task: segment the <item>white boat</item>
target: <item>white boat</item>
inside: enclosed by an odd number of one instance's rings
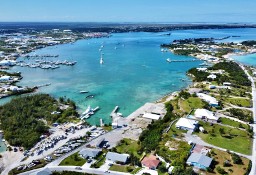
[[[165,60],[170,63],[172,61],[170,60],[172,59],[168,58]]]
[[[104,61],[102,55],[101,53],[100,64],[104,64]]]
[[[82,115],[86,115],[87,114],[92,110],[90,106],[90,104],[85,111],[85,112],[82,113]]]
[[[90,91],[80,91],[80,93],[88,93]]]

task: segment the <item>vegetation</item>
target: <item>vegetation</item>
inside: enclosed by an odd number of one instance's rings
[[[139,140],[141,144],[141,150],[143,150],[147,152],[149,152],[156,149],[157,146],[161,139],[161,135],[164,129],[167,128],[168,125],[170,121],[178,117],[172,113],[173,108],[171,104],[172,103],[166,103],[167,114],[165,116],[162,120],[155,121],[148,125],[147,129],[144,130],[141,134],[139,138]]]
[[[87,161],[83,158],[79,156],[78,152],[75,152],[77,153],[71,155],[63,160],[60,164],[60,166],[81,166],[85,164],[86,162]]]
[[[125,153],[131,155],[133,155],[140,159],[141,158],[141,154],[138,153],[138,150],[140,150],[140,146],[137,141],[135,141],[130,139],[124,138],[126,139],[121,140],[119,144],[117,145],[116,150],[119,153]]]
[[[247,86],[251,86],[251,83],[247,76],[240,66],[237,63],[233,62],[220,62],[214,65],[213,65],[211,69],[214,70],[220,70],[218,69],[224,70],[230,75],[225,77],[219,81],[222,83],[226,81],[229,82],[230,82],[234,85]]]
[[[251,107],[252,105],[252,103],[250,99],[240,98],[230,98],[226,99],[228,102],[234,105],[241,107]]]
[[[208,78],[207,78],[210,74],[207,72],[197,70],[197,68],[193,68],[189,70],[188,69],[188,74],[190,74],[194,76],[193,79],[194,81],[199,82],[208,80]]]
[[[228,125],[239,128],[248,129],[250,128],[250,126],[236,121],[232,120],[228,118],[221,118],[220,120],[222,124]]]
[[[251,123],[253,122],[252,112],[248,110],[239,109],[235,108],[231,108],[226,110],[230,113],[231,117],[238,118],[240,120]]]
[[[239,157],[241,156],[236,155],[238,154],[232,153],[231,156],[234,164],[243,164],[243,162],[241,158]]]
[[[133,167],[135,166],[121,165],[112,165],[109,170],[112,171],[124,172],[129,173],[133,173],[133,171],[137,171],[137,168]]]
[[[229,174],[230,175],[241,175],[245,174],[248,170],[250,162],[250,160],[246,158],[242,157],[239,156],[240,159],[242,159],[243,164],[234,164],[232,160],[232,155],[231,153],[227,151],[223,151],[216,149],[213,148],[210,152],[210,157],[213,158],[212,169],[212,170],[213,171],[205,173],[208,175],[218,174],[219,173],[218,171],[219,167]],[[226,164],[227,162],[228,166],[224,166],[226,161]]]
[[[252,46],[256,45],[256,41],[254,40],[250,40],[248,41],[244,41],[240,44],[247,46]]]
[[[204,133],[198,133],[199,136],[206,142],[219,147],[241,153],[249,155],[251,152],[252,143],[251,134],[246,131],[241,130],[239,129],[222,126],[215,124],[212,126],[208,123],[199,122],[201,126],[202,125],[206,132]]]
[[[64,110],[60,110],[58,106],[60,104],[56,100],[48,95],[44,94],[33,95],[24,97],[20,97],[12,100],[8,103],[0,107],[0,119],[1,123],[0,127],[5,132],[4,137],[11,145],[16,146],[21,146],[27,149],[32,147],[36,143],[39,141],[41,135],[49,131],[44,121],[50,124],[54,122],[63,122],[71,120],[70,116],[72,115],[76,116],[77,112],[75,111],[74,107],[70,107]],[[54,111],[60,111],[63,113],[59,115],[55,114],[53,115],[50,113]]]

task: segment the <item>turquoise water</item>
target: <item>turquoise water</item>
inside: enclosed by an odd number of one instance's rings
[[[232,56],[233,59],[237,61],[247,65],[256,66],[256,54],[247,54],[249,55],[234,56]]]
[[[99,106],[100,110],[88,120],[93,124],[98,124],[101,117],[105,123],[112,121],[108,115],[116,105],[120,106],[120,112],[126,116],[145,103],[155,101],[167,93],[179,90],[187,86],[191,83],[185,72],[192,67],[198,66],[201,62],[191,62],[167,63],[166,58],[186,60],[193,59],[192,57],[178,56],[171,53],[162,53],[160,50],[160,44],[164,43],[168,43],[175,39],[189,38],[194,37],[223,37],[231,35],[239,35],[242,37],[236,38],[232,38],[232,41],[238,41],[250,39],[256,39],[256,29],[226,29],[222,30],[199,30],[171,31],[172,36],[161,36],[160,33],[128,33],[114,34],[109,38],[105,38],[86,40],[80,40],[73,44],[66,44],[57,46],[49,47],[35,51],[36,54],[59,54],[60,58],[53,58],[53,60],[68,60],[77,61],[76,65],[72,67],[64,66],[58,69],[52,70],[46,70],[21,67],[14,67],[11,71],[21,71],[24,79],[18,84],[32,86],[51,82],[51,86],[40,88],[39,92],[48,93],[55,97],[65,96],[75,101],[79,108],[80,112],[84,111],[89,104],[93,107]],[[100,54],[99,49],[102,44],[104,45],[103,51],[105,64],[99,65]],[[85,90],[96,96],[92,99],[85,99],[86,94],[79,94],[80,90]],[[10,99],[5,99],[2,104]],[[188,81],[181,81],[183,79]]]
[[[0,134],[0,153],[3,152],[5,152],[7,148],[4,142],[2,142],[2,134]]]

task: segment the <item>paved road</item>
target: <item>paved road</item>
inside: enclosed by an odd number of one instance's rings
[[[253,132],[254,132],[253,136],[253,140],[252,157],[252,168],[250,174],[251,175],[256,175],[256,139],[255,141],[256,137],[256,125],[255,127],[256,119],[256,94],[255,83],[253,77],[249,75],[249,74],[246,69],[245,69],[243,65],[240,65],[240,66],[245,72],[249,78],[252,83],[252,96],[253,108],[253,112],[252,110],[253,114],[254,124],[252,125],[253,127]]]
[[[131,175],[128,173],[118,172],[114,171],[110,171],[106,172],[105,170],[101,169],[87,168],[83,168],[80,170],[76,169],[76,166],[50,166],[48,167],[51,172],[57,171],[58,172],[66,171],[75,172],[80,172],[93,174],[104,175],[108,174],[109,175]],[[32,170],[28,172],[22,173],[19,175],[31,175],[29,174],[39,171],[37,170],[42,170],[45,168],[39,168],[41,169]]]

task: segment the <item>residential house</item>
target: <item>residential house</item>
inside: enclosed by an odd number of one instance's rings
[[[82,149],[79,153],[80,156],[86,159],[86,158],[91,157],[89,158],[93,158],[97,157],[102,150],[100,149],[86,148],[84,149]]]
[[[217,116],[212,112],[206,109],[196,109],[195,114],[194,112],[194,116],[198,119],[204,120],[206,121],[215,123],[218,122],[219,118],[218,116]]]
[[[211,106],[215,107],[219,105],[218,101],[216,100],[217,99],[209,95],[202,93],[197,93],[197,96],[201,99],[205,101]]]
[[[175,128],[186,130],[190,130],[194,131],[197,126],[198,122],[198,121],[185,118],[180,118],[175,125],[177,127]]]
[[[187,164],[198,168],[201,169],[207,170],[207,168],[209,168],[211,164],[213,159],[205,155],[197,153],[192,153],[189,157],[186,162]]]
[[[155,170],[159,164],[160,162],[160,161],[156,156],[152,155],[146,157],[145,156],[141,162],[142,166],[145,167],[149,168],[150,169]]]
[[[106,159],[111,161],[113,162],[125,164],[127,161],[129,157],[129,154],[121,154],[113,152],[108,152],[106,156]]]

